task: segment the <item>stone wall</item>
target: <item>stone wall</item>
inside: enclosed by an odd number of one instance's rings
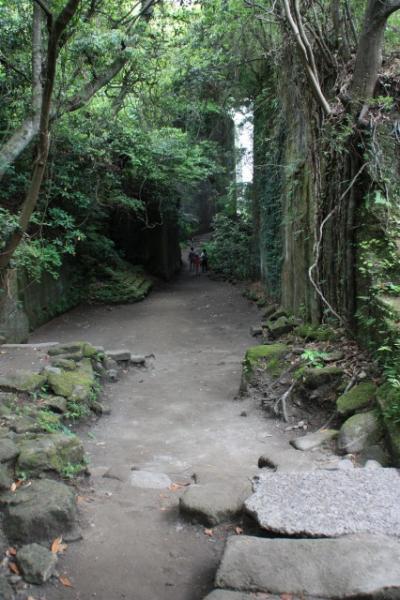
[[[53,317],[66,311],[79,303],[81,299],[81,278],[78,268],[74,263],[68,262],[63,265],[58,279],[54,279],[50,274],[44,274],[40,282],[32,282],[25,273],[17,273],[15,269],[8,271],[6,281],[1,285],[0,306],[0,336],[5,338],[7,342],[18,343],[26,341],[31,331]]]

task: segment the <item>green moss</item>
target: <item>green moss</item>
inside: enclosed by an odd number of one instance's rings
[[[20,449],[20,453],[17,464],[18,469],[29,475],[35,475],[45,471],[55,471],[61,474],[68,465],[75,464],[82,464],[84,460],[84,449],[81,441],[77,436],[72,434],[68,435],[61,433],[53,433],[34,436],[24,440],[19,445]]]
[[[389,444],[390,449],[395,465],[399,467],[400,465],[400,388],[394,387],[388,381],[378,388],[377,395],[377,400],[383,416],[383,421]]]
[[[244,375],[248,378],[250,378],[255,368],[262,365],[271,376],[276,377],[280,375],[284,366],[282,359],[287,352],[287,344],[272,344],[270,345],[261,345],[250,347],[246,352],[244,363]]]
[[[41,410],[37,415],[36,419],[39,425],[42,430],[47,432],[52,433],[56,432],[62,429],[62,426],[60,420],[60,416],[51,411],[47,410]]]
[[[64,397],[83,401],[88,398],[95,381],[93,370],[89,359],[83,359],[76,370],[72,371],[62,371],[59,373],[49,373],[48,378],[49,385],[56,395],[64,396]]]
[[[367,407],[373,403],[376,397],[376,386],[370,382],[363,382],[353,387],[350,391],[349,391],[342,395],[337,400],[337,408],[340,415],[348,415],[362,409]]]
[[[133,267],[128,263],[124,263],[124,267],[118,269],[104,268],[102,274],[102,278],[94,281],[89,285],[88,292],[89,301],[96,303],[104,303],[108,304],[119,303],[130,303],[142,300],[147,296],[151,289],[153,284],[151,280],[147,277],[142,268],[137,267]]]
[[[311,341],[317,341],[321,342],[326,341],[332,341],[337,340],[338,336],[337,332],[329,326],[323,325],[315,326],[308,323],[300,325],[293,331],[297,336],[305,339]]]
[[[332,367],[314,368],[305,367],[302,372],[300,377],[298,374],[297,378],[301,379],[305,387],[312,389],[315,389],[321,386],[326,384],[337,383],[338,386],[340,383],[344,373],[342,369],[336,367]]]

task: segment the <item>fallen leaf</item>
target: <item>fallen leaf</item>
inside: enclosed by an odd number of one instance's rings
[[[293,594],[286,593],[282,593],[284,594],[281,594],[280,599],[283,600],[293,600]]]
[[[70,587],[72,588],[73,586],[71,582],[68,577],[64,575],[65,576],[59,576],[59,580],[65,588],[66,587]]]
[[[16,548],[12,547],[9,547],[6,552],[7,556],[16,556],[17,552]]]
[[[185,486],[177,483],[171,483],[168,489],[173,492],[178,491],[184,487]]]
[[[51,545],[51,552],[55,554],[61,553],[65,551],[66,550],[68,546],[66,544],[62,543],[63,538],[60,536],[53,541]]]
[[[11,492],[15,492],[22,484],[24,480],[17,480],[11,484],[10,489]]]
[[[13,572],[14,574],[19,575],[20,575],[20,571],[16,563],[12,562],[11,561],[8,565],[9,570]]]
[[[212,537],[214,533],[212,529],[205,528],[204,530],[204,534],[210,537]]]
[[[78,495],[76,498],[76,501],[78,504],[84,502],[88,502],[91,500],[87,497]]]
[[[243,528],[242,528],[238,526],[236,528],[235,526],[235,531],[237,535],[239,535],[243,534]]]

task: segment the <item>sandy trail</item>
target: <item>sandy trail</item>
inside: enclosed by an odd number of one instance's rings
[[[52,321],[36,331],[31,338],[32,342],[86,340],[110,349],[127,348],[138,354],[156,354],[153,366],[147,370],[131,369],[116,383],[105,387],[112,409],[111,415],[100,419],[83,437],[90,460],[91,479],[80,503],[84,540],[69,546],[66,556],[60,561],[60,572],[68,574],[74,589],[63,588],[59,583],[47,585],[46,600],[66,599],[199,600],[210,590],[226,534],[234,531],[223,526],[212,538],[205,535],[202,527],[192,525],[180,518],[178,511],[179,490],[136,488],[131,481],[136,469],[165,474],[174,482],[187,483],[195,472],[202,481],[256,471],[258,458],[268,445],[281,444],[273,421],[266,420],[252,402],[235,400],[241,378],[241,362],[245,349],[254,342],[249,334],[249,326],[259,321],[258,309],[241,296],[240,290],[226,283],[210,281],[206,276],[195,277],[185,272],[174,282],[161,287],[142,303],[115,307],[80,307]],[[248,417],[239,416],[244,409]]]

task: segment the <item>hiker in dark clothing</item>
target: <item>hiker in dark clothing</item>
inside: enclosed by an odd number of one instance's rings
[[[202,254],[201,252],[200,258],[202,270],[203,273],[208,271],[208,255],[206,249],[203,249]]]
[[[189,270],[192,271],[194,270],[195,266],[195,261],[196,251],[195,253],[194,248],[193,245],[190,249],[189,254]]]

